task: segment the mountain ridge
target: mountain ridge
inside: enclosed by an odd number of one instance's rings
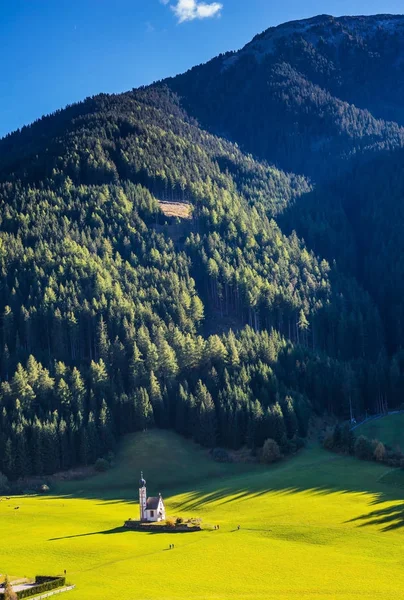
[[[225,58],[228,65],[235,64],[232,60],[235,56],[250,52],[260,55],[259,42],[265,41],[274,42],[294,36],[312,33],[310,41],[317,41],[321,39],[328,44],[330,39],[335,42],[338,38],[334,35],[337,31],[332,31],[332,27],[339,29],[340,41],[350,32],[358,34],[363,33],[362,39],[369,37],[380,29],[392,35],[397,33],[396,25],[400,24],[404,36],[404,15],[396,14],[388,14],[344,16],[336,17],[332,15],[324,14],[309,18],[294,20],[270,27],[255,35],[251,40],[237,50],[227,52],[220,56]],[[275,49],[273,45],[261,50],[262,55],[273,53]],[[372,30],[365,26],[370,22],[379,25]],[[321,26],[329,26],[321,34],[317,29]],[[348,25],[355,25],[351,29]]]

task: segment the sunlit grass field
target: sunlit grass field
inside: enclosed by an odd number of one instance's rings
[[[213,463],[203,450],[169,432],[156,431],[128,437],[117,457],[117,466],[108,472],[85,481],[64,483],[45,497],[19,497],[0,501],[0,572],[16,576],[61,573],[66,568],[68,580],[78,587],[65,598],[130,600],[199,599],[346,598],[393,599],[404,598],[404,491],[387,484],[389,471],[386,467],[328,453],[316,447],[306,449],[298,456],[273,467]],[[169,515],[202,518],[205,524],[220,524],[219,530],[177,534],[135,532],[121,528],[124,519],[138,517],[137,482],[141,468],[146,476],[149,495],[163,493]],[[170,542],[175,544],[175,550],[168,550]],[[404,475],[397,471],[396,478]]]

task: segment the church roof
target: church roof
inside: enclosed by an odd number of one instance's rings
[[[147,498],[146,507],[147,510],[157,510],[160,500],[161,499],[162,500],[161,496],[156,496],[158,497],[149,497]]]

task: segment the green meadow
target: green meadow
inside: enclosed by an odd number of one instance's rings
[[[0,501],[1,572],[16,576],[61,573],[66,568],[68,581],[76,584],[76,591],[66,593],[66,598],[85,600],[115,598],[122,600],[186,599],[215,600],[234,598],[264,599],[281,598],[362,598],[391,600],[404,597],[404,502],[404,492],[397,483],[404,479],[404,473],[395,471],[394,485],[390,484],[390,470],[386,467],[332,454],[313,445],[296,456],[273,467],[214,463],[204,450],[170,432],[153,431],[126,438],[117,457],[116,466],[108,472],[83,481],[66,482],[51,490],[51,495],[14,497]],[[149,495],[163,493],[169,516],[201,517],[206,525],[220,524],[219,530],[177,534],[137,532],[121,528],[125,519],[138,517],[137,482],[141,468],[145,473]],[[175,550],[167,549],[170,543],[175,543]]]
[[[366,436],[370,439],[377,439],[390,446],[394,449],[398,447],[404,450],[404,413],[393,414],[377,419],[369,421],[357,427],[356,432],[357,436],[361,434]]]

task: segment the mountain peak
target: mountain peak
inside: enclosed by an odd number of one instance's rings
[[[266,55],[275,53],[280,43],[293,39],[302,38],[315,46],[321,40],[330,45],[338,45],[346,40],[355,39],[368,39],[381,33],[387,35],[398,35],[404,39],[404,15],[383,14],[368,16],[345,16],[339,17],[323,14],[311,18],[287,22],[268,29],[254,37],[244,48],[227,60],[226,67],[234,63],[236,57],[246,54],[253,54],[260,60]]]
[[[382,29],[390,32],[404,27],[404,15],[381,14],[368,16],[347,16],[335,17],[331,15],[323,14],[311,18],[286,22],[277,26],[271,27],[254,37],[251,43],[261,39],[265,39],[276,36],[284,37],[298,33],[317,32],[319,27],[324,27],[324,32],[329,32],[334,28],[350,32],[360,33],[369,35],[373,32]]]

